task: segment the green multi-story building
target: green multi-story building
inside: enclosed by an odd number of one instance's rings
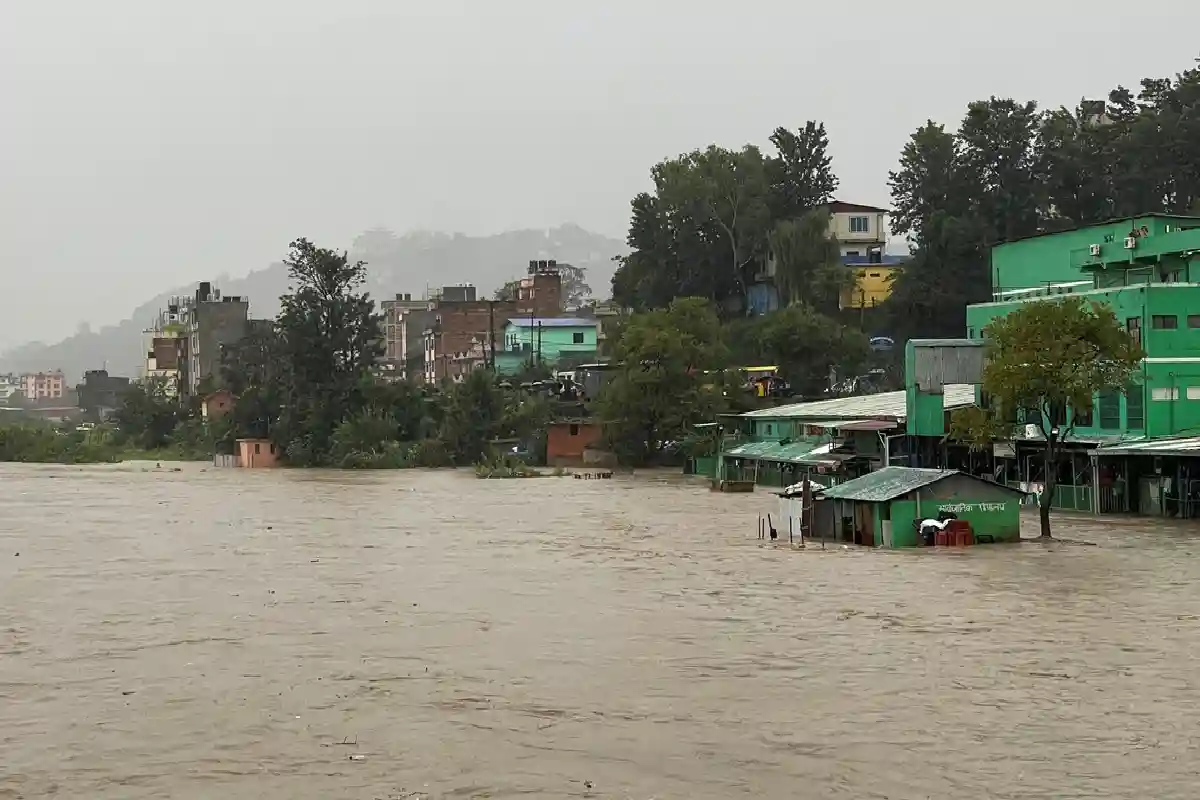
[[[1200,217],[1154,215],[1122,220],[1002,244],[992,250],[993,301],[967,307],[967,338],[980,339],[987,324],[1032,300],[1068,295],[1109,305],[1147,353],[1138,379],[1122,393],[1106,393],[1096,397],[1092,411],[1076,421],[1058,476],[1060,484],[1054,499],[1058,507],[1103,512],[1134,512],[1192,517],[1200,515]],[[1032,426],[1021,430],[1016,442],[995,446],[997,477],[1036,492],[1044,481],[1040,460],[1040,434]]]

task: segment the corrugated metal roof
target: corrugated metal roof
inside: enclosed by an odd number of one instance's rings
[[[1200,455],[1200,437],[1173,437],[1167,438],[1131,441],[1100,447],[1095,451],[1098,456],[1133,455],[1142,455],[1193,456]]]
[[[749,458],[772,462],[817,464],[836,463],[842,459],[830,452],[831,444],[817,445],[797,442],[785,445],[775,442],[753,442],[744,444],[723,452],[724,457]]]
[[[596,319],[574,318],[526,318],[510,318],[508,322],[517,327],[535,327],[539,326],[546,327],[587,327],[592,328],[596,327]]]
[[[956,475],[1019,495],[1025,495],[1022,491],[955,470],[925,469],[893,466],[887,467],[822,491],[821,496],[826,498],[866,502],[886,502],[949,477]]]
[[[871,502],[885,502],[922,487],[959,473],[953,470],[923,469],[894,466],[887,467],[822,491],[822,496],[827,498]]]
[[[759,419],[838,420],[871,419],[889,419],[905,422],[907,413],[905,390],[793,404],[749,412],[740,416]],[[975,386],[970,384],[949,384],[944,387],[944,403],[947,410],[969,406],[975,404]]]

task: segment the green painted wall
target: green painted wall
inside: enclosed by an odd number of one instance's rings
[[[1091,279],[1091,271],[1101,266],[1100,286],[1137,262],[1138,258],[1158,261],[1161,256],[1171,254],[1178,263],[1178,254],[1200,246],[1200,230],[1179,230],[1200,226],[1200,218],[1180,218],[1149,216],[1053,234],[1043,235],[996,246],[991,253],[993,291],[1043,287],[1048,283],[1064,283]],[[1124,239],[1136,228],[1140,235],[1137,249],[1131,251],[1124,248]],[[1093,244],[1101,246],[1101,256],[1090,255]]]
[[[893,529],[893,547],[915,547],[920,545],[919,536],[911,521],[917,518],[917,505],[914,500],[892,500],[890,510]]]
[[[1020,500],[1014,496],[1001,500],[979,500],[967,497],[946,501],[924,499],[919,503],[915,500],[896,500],[891,503],[894,547],[914,547],[919,545],[919,535],[912,524],[912,520],[936,517],[941,507],[949,509],[960,519],[968,521],[977,535],[990,535],[998,542],[1019,540],[1020,536]]]
[[[966,476],[953,476],[892,501],[890,511],[893,528],[894,547],[919,546],[919,535],[912,524],[913,520],[936,517],[942,508],[952,511],[958,518],[970,522],[976,534],[989,535],[996,541],[1012,541],[1020,538],[1020,494],[998,485],[973,479]]]
[[[1091,425],[1076,425],[1076,436],[1125,438],[1144,435],[1152,437],[1200,434],[1200,285],[1151,284],[1081,293],[1081,298],[1108,304],[1127,328],[1140,327],[1143,345],[1147,353],[1140,380],[1142,385],[1130,388],[1136,395],[1131,406],[1128,394],[1113,398],[1095,398]],[[1020,302],[979,304],[967,308],[968,333],[973,338],[981,338],[986,325],[1020,307]],[[1175,327],[1155,327],[1170,325],[1173,319]]]
[[[911,339],[906,345],[905,355],[906,429],[909,434],[920,436],[943,436],[947,433],[944,400],[943,394],[930,394],[919,390],[916,381],[916,345]]]
[[[522,320],[520,325],[510,321],[505,328],[503,342],[499,344],[506,352],[523,354],[527,357],[532,351],[537,350],[543,360],[549,363],[555,362],[564,357],[575,354],[595,354],[597,347],[597,329],[595,324],[565,325],[541,325],[539,342],[539,328],[530,327],[527,321]]]

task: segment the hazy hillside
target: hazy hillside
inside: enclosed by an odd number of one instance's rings
[[[484,296],[525,271],[529,259],[554,259],[585,268],[595,296],[607,298],[615,265],[610,259],[626,251],[622,242],[569,225],[554,229],[513,231],[486,237],[438,233],[415,233],[399,236],[385,230],[371,230],[359,236],[352,246],[352,257],[368,261],[370,278],[369,289],[375,300],[388,298],[398,292],[409,292],[418,298],[428,289],[455,283],[474,283]],[[273,317],[278,311],[278,297],[287,291],[286,267],[275,264],[240,279],[198,274],[191,285],[173,288],[137,307],[126,321],[96,331],[84,330],[56,344],[30,343],[0,354],[0,372],[13,372],[62,369],[72,383],[80,379],[84,371],[106,365],[111,373],[135,377],[141,364],[142,334],[172,295],[192,294],[198,281],[211,279],[223,294],[249,297],[252,317]]]

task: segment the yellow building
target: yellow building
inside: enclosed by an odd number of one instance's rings
[[[845,309],[873,308],[882,304],[891,294],[894,280],[902,269],[901,263],[883,263],[861,264],[849,263],[846,267],[852,270],[855,276],[855,284],[844,289],[840,301],[840,308]],[[895,257],[884,257],[890,259],[895,259]]]

